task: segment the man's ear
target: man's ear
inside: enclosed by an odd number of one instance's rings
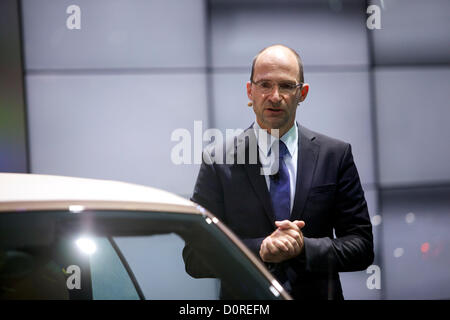
[[[252,101],[253,100],[252,95],[252,86],[250,81],[248,81],[246,85],[247,93],[247,95],[249,99],[250,100]]]
[[[299,98],[299,102],[303,102],[305,99],[309,91],[309,84],[305,83],[304,83],[301,89],[301,93],[299,94],[301,94]]]

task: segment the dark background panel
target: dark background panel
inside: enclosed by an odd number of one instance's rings
[[[23,75],[22,70],[22,61],[20,20],[18,2],[14,0],[5,0],[0,2],[0,171],[7,172],[28,172],[26,122],[25,113]]]

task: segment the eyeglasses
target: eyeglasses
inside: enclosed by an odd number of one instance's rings
[[[303,84],[304,83],[300,83],[288,82],[289,81],[283,82],[277,83],[277,82],[266,80],[260,80],[262,81],[255,82],[251,81],[252,83],[256,85],[257,89],[261,92],[265,94],[271,93],[276,85],[278,85],[279,90],[278,88],[280,94],[292,94],[297,88],[301,88]]]

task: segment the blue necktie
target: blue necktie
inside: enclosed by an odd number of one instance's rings
[[[288,154],[288,150],[285,144],[279,139],[279,171],[274,175],[270,176],[270,194],[276,221],[288,220],[290,217],[290,180],[288,170],[283,158]],[[271,271],[289,293],[291,290],[291,285],[286,272],[285,267],[281,264],[274,264]]]
[[[283,141],[279,140],[279,170],[277,174],[270,176],[270,193],[271,199],[276,221],[280,221],[285,220],[290,218],[290,182],[289,173],[286,165],[283,159],[288,154],[288,150],[286,146]]]

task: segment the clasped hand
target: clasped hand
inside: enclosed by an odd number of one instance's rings
[[[298,255],[302,252],[304,244],[302,231],[300,230],[305,226],[305,222],[296,220],[294,221],[284,220],[282,221],[276,221],[275,224],[277,228],[273,233],[264,239],[261,245],[259,254],[263,261],[266,262],[278,263],[292,258]]]

